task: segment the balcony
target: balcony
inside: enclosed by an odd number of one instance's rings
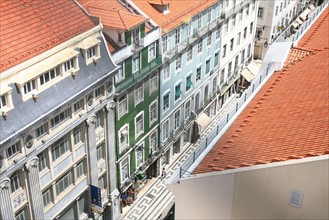
[[[132,51],[135,52],[136,52],[140,50],[144,47],[144,38],[140,38],[142,39],[136,39],[134,40],[132,45],[133,45]]]
[[[159,56],[158,57],[151,61],[147,66],[142,69],[138,70],[137,72],[133,73],[133,76],[129,78],[124,80],[117,85],[116,86],[116,92],[121,92],[127,89],[131,86],[132,86],[137,82],[141,80],[146,76],[157,68],[162,64],[162,58],[163,57]]]

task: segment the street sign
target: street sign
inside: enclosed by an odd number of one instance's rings
[[[101,192],[100,188],[92,185],[90,185],[91,195],[92,211],[99,213],[103,212],[102,211],[102,201]]]

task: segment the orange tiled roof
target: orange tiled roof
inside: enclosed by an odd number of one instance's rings
[[[146,18],[142,16],[133,14],[116,0],[79,0],[79,2],[92,16],[96,16],[101,18],[101,23],[106,27],[117,30],[129,30],[134,27],[146,21]]]
[[[285,66],[290,64],[301,59],[306,56],[314,50],[311,50],[303,48],[295,47],[290,50],[287,58],[284,65]]]
[[[64,42],[90,29],[95,26],[85,13],[71,0],[55,1],[48,1],[32,0],[26,1],[6,0],[0,2],[0,72],[4,71],[50,49],[51,48]]]
[[[170,12],[166,14],[161,13],[154,7],[150,4],[148,0],[132,0],[133,3],[139,7],[142,11],[159,25],[162,29],[164,34],[170,30],[180,25],[186,17],[191,18],[200,12],[208,8],[217,2],[217,0],[183,0],[185,1],[179,0],[171,0],[169,8]]]
[[[117,30],[129,30],[145,22],[146,18],[142,16],[132,14],[124,11],[118,10],[110,10],[98,8],[96,8],[92,6],[88,6],[87,10],[90,14],[94,16],[101,17],[101,23],[106,27]]]
[[[328,43],[329,38],[328,21],[328,10],[326,10],[301,41],[302,45],[310,49],[318,49],[293,62],[282,70],[274,74],[253,99],[235,121],[225,134],[221,138],[194,171],[194,173],[203,173],[254,165],[327,154],[329,154],[329,94],[328,90],[329,86],[328,61],[329,50]],[[314,33],[322,34],[309,38]]]

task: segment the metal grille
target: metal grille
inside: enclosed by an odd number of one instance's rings
[[[289,204],[296,207],[300,208],[302,204],[303,194],[303,193],[296,191],[290,191],[290,195]]]

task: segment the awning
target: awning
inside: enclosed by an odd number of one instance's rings
[[[303,22],[300,18],[298,18],[294,20],[296,21],[296,22],[300,24],[304,23]]]
[[[315,8],[313,4],[310,4],[308,8],[312,11],[316,9]]]
[[[295,21],[294,22],[293,20],[292,25],[294,28],[298,28],[299,25],[300,24]]]
[[[308,9],[303,10],[305,11],[301,13],[299,17],[303,20],[305,21],[306,20],[309,13],[310,13],[310,9],[306,8]]]
[[[241,73],[242,76],[249,82],[251,82],[254,78],[255,77],[246,67]]]
[[[196,121],[201,128],[201,130],[203,130],[208,126],[211,121],[211,117],[210,119],[205,113],[201,113],[199,117],[196,120]]]

